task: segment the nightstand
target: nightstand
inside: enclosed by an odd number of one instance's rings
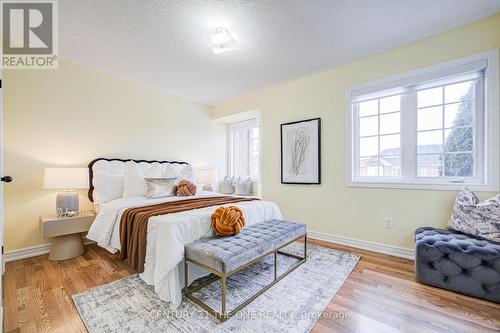
[[[49,257],[50,260],[64,260],[76,257],[82,255],[85,251],[82,239],[82,233],[88,231],[95,218],[95,213],[90,213],[84,216],[68,217],[46,216],[40,217],[39,224],[40,231],[43,237],[52,237],[54,238]]]

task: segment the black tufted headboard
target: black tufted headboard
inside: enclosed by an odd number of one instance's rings
[[[88,197],[91,202],[93,202],[93,192],[94,188],[93,183],[93,165],[97,162],[102,160],[107,161],[119,161],[124,162],[133,161],[139,163],[143,162],[148,163],[159,163],[184,164],[188,164],[187,162],[177,161],[169,161],[147,160],[141,160],[129,159],[109,158],[96,158],[90,162],[88,166],[89,170],[89,186]]]

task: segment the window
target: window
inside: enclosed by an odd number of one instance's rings
[[[442,177],[446,178],[461,177],[471,178],[478,173],[477,167],[479,163],[474,163],[475,157],[480,155],[479,145],[474,145],[474,137],[479,135],[476,124],[481,121],[484,113],[477,98],[482,95],[482,80],[480,75],[478,78],[417,91],[417,177]]]
[[[400,176],[401,153],[400,146],[400,105],[401,95],[396,95],[388,97],[368,100],[357,104],[359,119],[359,153],[360,157],[359,168],[359,175],[362,177],[372,177],[383,176],[387,177]]]
[[[413,188],[457,189],[466,185],[478,190],[498,190],[498,146],[498,51],[494,50],[442,64],[436,65],[348,90],[349,120],[349,172],[348,185],[359,186]]]
[[[260,145],[260,126],[257,120],[252,120],[229,125],[229,170],[231,176],[250,176],[255,181],[259,180],[260,176],[260,165],[259,161]]]

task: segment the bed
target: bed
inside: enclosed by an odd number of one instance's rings
[[[97,216],[86,237],[113,254],[121,250],[120,233],[120,223],[122,216],[128,209],[155,204],[179,203],[184,200],[192,199],[194,197],[178,197],[174,196],[152,199],[141,196],[130,196],[120,197],[120,188],[128,175],[128,168],[132,164],[141,169],[145,177],[160,176],[171,177],[174,173],[180,178],[194,178],[194,173],[184,171],[190,168],[189,164],[182,162],[134,160],[130,159],[113,159],[99,158],[89,164],[90,187],[89,192],[89,198],[96,208]],[[197,240],[212,235],[211,224],[211,215],[217,206],[211,206],[202,208],[150,217],[147,222],[146,247],[144,265],[144,271],[139,274],[140,278],[146,283],[153,286],[160,299],[169,303],[172,309],[176,309],[182,301],[181,287],[183,279],[183,268],[184,246]],[[247,225],[274,219],[282,219],[281,213],[277,205],[267,201],[256,200],[232,203],[243,211]],[[194,266],[190,266],[190,282],[209,273],[202,269]],[[205,191],[199,191],[194,198],[209,198],[222,196],[221,194]],[[155,175],[147,174],[154,169]]]

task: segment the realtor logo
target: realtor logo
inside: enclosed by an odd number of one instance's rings
[[[3,57],[2,62],[4,68],[13,69],[50,69],[57,68],[57,4],[56,0],[40,0],[22,1],[2,0]]]

